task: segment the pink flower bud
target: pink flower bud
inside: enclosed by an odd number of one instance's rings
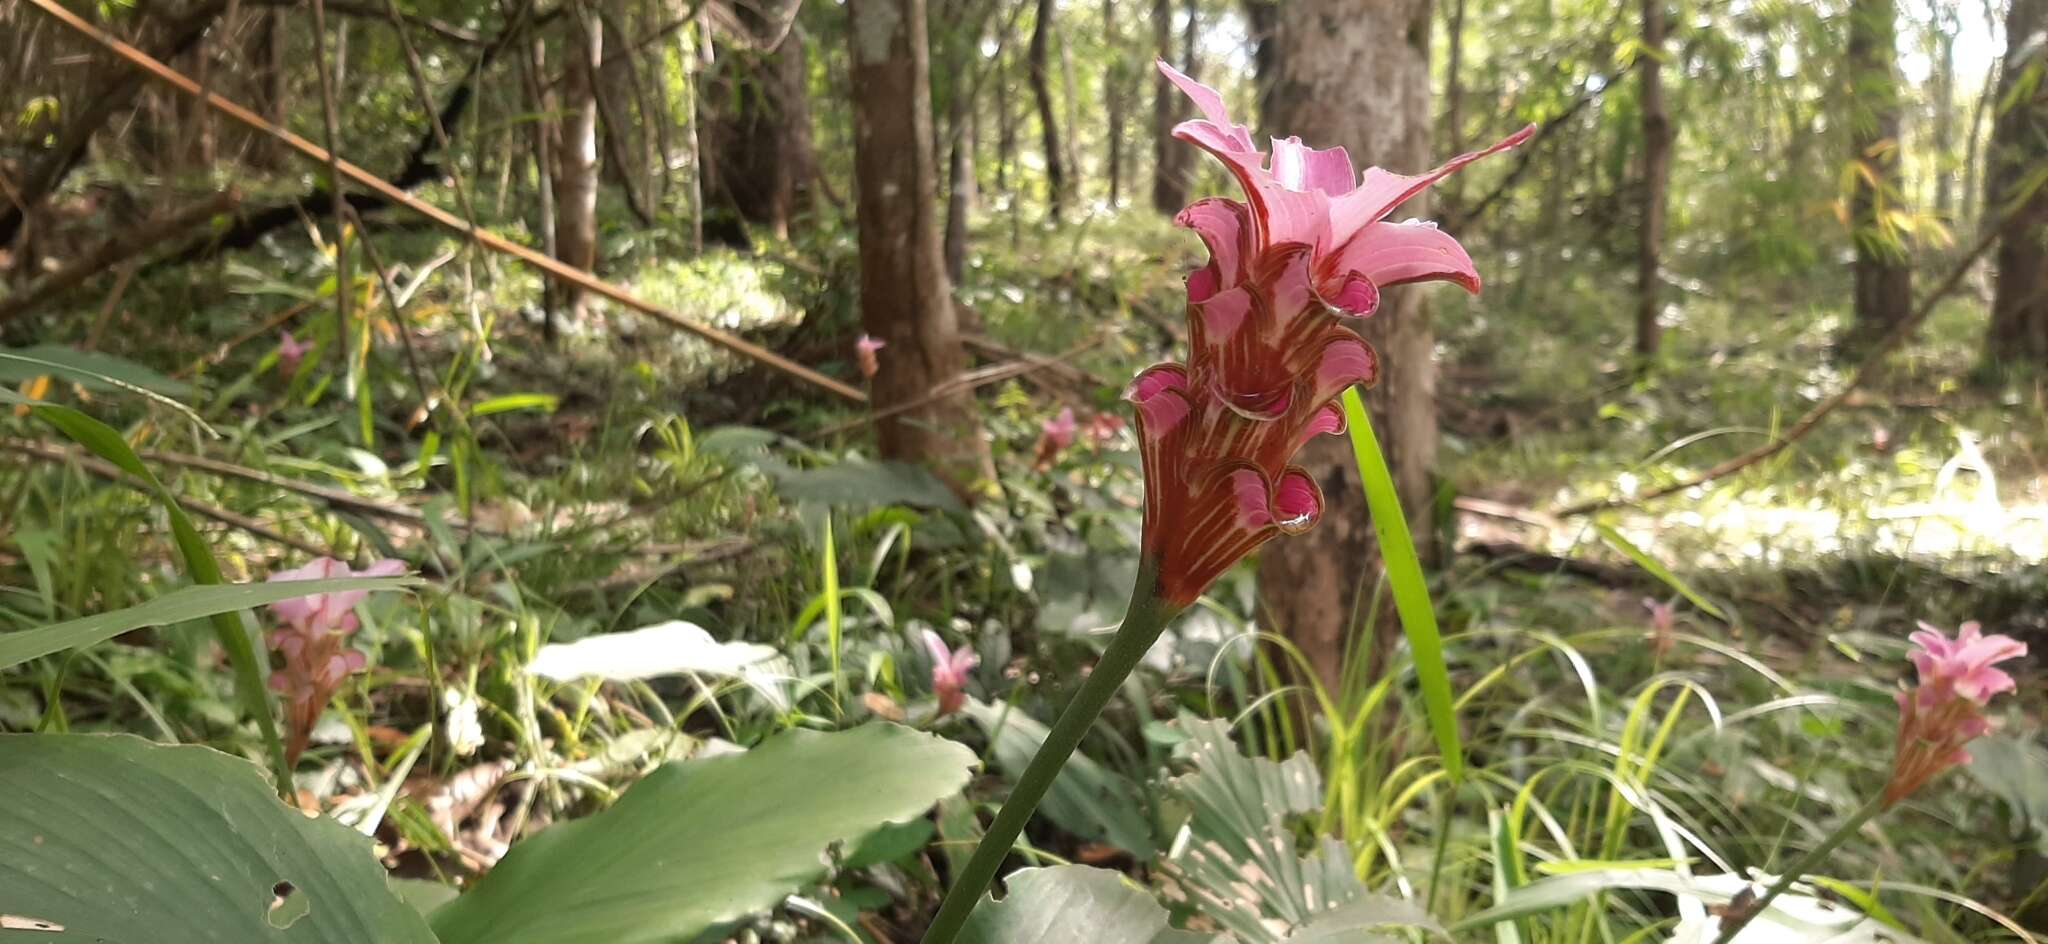
[[[887,346],[885,342],[863,333],[856,340],[855,345],[857,362],[863,378],[872,379],[879,371],[878,351]]]
[[[966,696],[964,689],[970,672],[979,662],[978,655],[967,645],[955,650],[949,650],[941,637],[927,628],[922,633],[922,640],[932,659],[931,685],[938,701],[937,718],[956,712],[964,705]]]

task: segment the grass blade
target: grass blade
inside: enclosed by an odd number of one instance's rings
[[[1440,751],[1445,772],[1455,784],[1464,780],[1462,749],[1439,629],[1426,581],[1393,479],[1356,386],[1343,393],[1343,407],[1369,510],[1404,633],[1411,649],[1428,718]]]
[[[1592,526],[1602,539],[1629,558],[1638,566],[1683,596],[1700,609],[1725,623],[1730,621],[1729,617],[1720,609],[1697,592],[1686,582],[1611,526],[1596,522]]]
[[[135,606],[27,630],[0,635],[0,670],[43,656],[91,645],[143,627],[174,624],[315,594],[357,590],[392,590],[420,584],[415,578],[340,578],[321,580],[183,587]]]
[[[87,449],[144,482],[167,514],[188,576],[198,585],[218,585],[224,582],[219,566],[208,546],[167,487],[146,466],[117,431],[80,411],[57,405],[37,405],[33,413]],[[260,661],[250,633],[232,611],[211,616],[217,638],[233,668],[237,693],[245,711],[255,719],[269,755],[280,795],[287,795],[294,787],[265,686],[266,666]]]

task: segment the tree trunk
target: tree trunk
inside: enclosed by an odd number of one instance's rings
[[[975,194],[975,182],[972,155],[972,137],[968,132],[973,106],[967,82],[956,82],[948,106],[948,136],[950,141],[948,175],[949,181],[944,228],[944,254],[945,270],[950,283],[958,285],[963,275],[968,231],[968,217]]]
[[[1056,110],[1051,92],[1048,62],[1048,47],[1056,9],[1055,0],[1037,0],[1036,13],[1027,55],[1029,80],[1035,99],[1042,136],[1048,197],[1049,216],[1057,221],[1068,205],[1066,170],[1061,148]]]
[[[1468,0],[1454,0],[1448,21],[1446,47],[1444,131],[1440,150],[1447,154],[1462,153],[1462,110],[1463,88],[1461,71],[1463,62],[1462,48]],[[1453,205],[1463,204],[1456,196],[1462,176],[1451,178],[1452,194],[1447,202]]]
[[[707,165],[706,201],[727,215],[725,230],[736,230],[739,223],[766,226],[779,237],[787,238],[792,218],[807,207],[814,184],[817,164],[811,135],[806,56],[802,36],[793,26],[795,4],[734,4],[729,19],[738,29],[718,32],[711,71],[702,76],[706,91],[700,98],[706,147],[712,155]]]
[[[1010,65],[1012,53],[1006,41],[995,71],[995,105],[997,113],[997,161],[995,171],[995,187],[1014,206],[1014,196],[1011,179],[1017,146],[1015,110],[1011,97]]]
[[[2039,366],[2048,362],[2048,188],[2037,171],[2048,163],[2048,84],[2048,0],[2012,0],[2006,20],[2007,54],[1996,100],[2004,106],[1995,120],[1987,157],[1985,217],[2004,220],[1996,258],[1997,280],[1989,330],[1985,342],[1985,359],[1993,364]]]
[[[1901,109],[1896,66],[1896,11],[1893,0],[1853,0],[1849,13],[1848,51],[1853,159],[1859,164],[1851,196],[1851,225],[1855,251],[1853,321],[1847,345],[1854,350],[1878,339],[1907,317],[1911,303],[1911,275],[1900,231],[1888,218],[1899,209],[1904,197],[1901,185],[1900,136]]]
[[[1182,96],[1166,82],[1156,82],[1153,117],[1154,163],[1152,202],[1158,212],[1171,216],[1179,213],[1187,202],[1186,158],[1185,150],[1188,146],[1174,140],[1171,132],[1181,116]],[[1152,17],[1156,55],[1162,60],[1173,61],[1176,53],[1173,30],[1174,8],[1172,0],[1155,0]],[[1183,61],[1182,71],[1195,76],[1193,61]]]
[[[599,188],[597,70],[602,58],[602,30],[594,17],[579,9],[571,15],[566,44],[558,136],[555,146],[555,238],[557,258],[565,264],[588,270],[595,267],[597,229],[596,206]],[[586,294],[578,284],[566,283],[560,286],[561,314],[572,321],[581,321]]]
[[[143,86],[146,75],[137,69],[107,63],[98,74],[102,77],[85,101],[67,113],[64,128],[56,137],[54,145],[15,182],[15,193],[0,201],[0,248],[10,244],[26,220],[23,210],[33,212],[84,159],[91,139],[103,128],[111,126],[114,113],[128,104]],[[225,6],[224,0],[200,0],[180,15],[165,20],[154,42],[138,42],[147,54],[160,60],[176,58],[199,43]]]
[[[1269,132],[1297,135],[1318,147],[1345,146],[1357,166],[1378,165],[1403,174],[1429,167],[1431,127],[1429,56],[1430,0],[1290,0],[1277,6],[1273,36],[1273,77],[1264,120]],[[1336,689],[1350,642],[1355,589],[1372,587],[1377,554],[1354,461],[1342,436],[1314,438],[1296,460],[1321,484],[1326,506],[1319,525],[1307,534],[1275,541],[1263,552],[1260,567],[1261,602],[1276,629],[1300,647],[1324,684]],[[1420,553],[1433,559],[1432,468],[1437,441],[1432,328],[1420,295],[1414,289],[1389,289],[1363,332],[1380,353],[1384,376],[1368,397],[1374,423],[1408,515]],[[1377,620],[1381,638],[1372,642],[1374,653],[1384,653],[1399,624],[1388,613]],[[1393,217],[1427,216],[1423,196],[1394,211]]]
[[[1125,99],[1126,71],[1116,15],[1116,0],[1103,0],[1102,12],[1105,43],[1111,52],[1103,77],[1103,91],[1107,140],[1107,169],[1108,205],[1113,212],[1120,203],[1123,165],[1123,139],[1125,119]]]
[[[966,495],[994,475],[971,395],[963,389],[946,396],[931,395],[958,378],[966,362],[943,264],[936,219],[936,168],[927,144],[931,138],[927,31],[924,0],[847,0],[853,113],[862,321],[867,333],[885,343],[871,392],[881,454],[886,458],[923,463]]]
[[[1935,177],[1934,209],[1945,222],[1954,220],[1955,153],[1953,149],[1955,129],[1955,47],[1959,16],[1953,3],[1945,0],[1932,0],[1933,60],[1929,83],[1929,94],[1932,99],[1931,169]]]
[[[1641,126],[1642,138],[1641,222],[1637,259],[1637,295],[1635,351],[1640,369],[1648,369],[1657,354],[1661,340],[1659,275],[1665,226],[1673,131],[1666,107],[1661,66],[1665,52],[1666,18],[1665,0],[1641,0],[1643,50],[1637,66],[1641,83]]]

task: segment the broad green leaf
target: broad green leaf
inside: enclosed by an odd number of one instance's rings
[[[2030,741],[2006,735],[1980,738],[1969,746],[1973,761],[1965,768],[1974,779],[2006,803],[2013,823],[2020,831],[2033,833],[2036,850],[2048,855],[2048,751]]]
[[[1071,865],[1048,868],[1026,868],[1010,874],[1005,881],[1007,893],[1002,900],[983,897],[958,937],[959,944],[1069,944],[1086,941],[1120,944],[1228,944],[1230,939],[1171,929],[1166,911],[1152,896],[1116,872],[1084,866]]]
[[[873,724],[841,732],[789,731],[748,752],[667,764],[634,786],[610,810],[552,827],[519,843],[473,890],[435,911],[432,922],[443,944],[662,944],[689,940],[715,925],[765,910],[821,875],[826,848],[865,836],[882,824],[909,820],[964,787],[976,758],[959,744],[896,725]]]
[[[1347,388],[1342,397],[1343,408],[1372,523],[1375,530],[1403,632],[1410,647],[1427,714],[1447,774],[1455,784],[1465,776],[1462,747],[1440,633],[1429,591],[1397,491],[1357,386]]]
[[[1729,618],[1723,611],[1697,592],[1685,581],[1612,527],[1602,523],[1595,523],[1593,527],[1602,539],[1621,552],[1640,567],[1705,612],[1724,622],[1728,622]]]
[[[1229,727],[1221,721],[1189,720],[1182,722],[1191,738],[1182,749],[1194,763],[1193,771],[1169,781],[1166,789],[1189,809],[1186,841],[1178,841],[1164,868],[1208,916],[1249,944],[1274,944],[1299,934],[1350,902],[1373,900],[1352,869],[1352,858],[1340,840],[1321,836],[1305,854],[1299,847],[1300,826],[1322,808],[1323,787],[1313,760],[1299,752],[1283,763],[1243,755],[1229,737]]]
[[[1285,939],[1284,944],[1397,944],[1409,938],[1404,932],[1419,930],[1448,941],[1448,935],[1437,921],[1419,906],[1402,899],[1371,893],[1319,915],[1302,928]]]
[[[139,605],[25,631],[0,634],[0,669],[64,650],[91,645],[143,627],[172,624],[260,606],[319,593],[355,590],[394,590],[422,584],[420,580],[408,578],[345,578],[319,580],[195,586],[181,588]]]
[[[1123,849],[1142,861],[1150,858],[1156,851],[1155,831],[1146,810],[1141,789],[1135,782],[1078,751],[1063,767],[1040,806],[1039,813],[1071,833]],[[964,710],[992,739],[991,755],[996,767],[1012,778],[1020,777],[1047,737],[1048,727],[1020,710],[969,699]]]
[[[241,759],[198,746],[161,746],[127,735],[0,735],[0,848],[13,851],[0,857],[0,911],[61,926],[60,932],[0,933],[0,939],[11,943],[235,944],[433,944],[435,938],[417,912],[393,895],[367,838],[330,819],[306,816],[279,803],[256,767]]]

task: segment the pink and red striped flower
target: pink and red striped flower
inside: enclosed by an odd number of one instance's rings
[[[1534,133],[1531,126],[1482,151],[1465,154],[1421,176],[1403,176],[1372,167],[1357,175],[1344,148],[1311,149],[1295,138],[1273,139],[1271,156],[1254,146],[1248,128],[1231,122],[1219,94],[1161,62],[1158,69],[1197,105],[1204,117],[1181,123],[1173,134],[1217,157],[1236,177],[1248,201],[1207,197],[1175,217],[1206,243],[1211,259],[1186,280],[1192,351],[1187,364],[1163,363],[1141,373],[1125,394],[1136,405],[1147,487],[1144,551],[1159,567],[1162,593],[1170,604],[1190,604],[1225,570],[1269,538],[1312,528],[1323,507],[1320,487],[1290,459],[1309,438],[1345,429],[1336,398],[1352,384],[1372,385],[1379,373],[1378,354],[1343,322],[1374,313],[1383,287],[1420,281],[1451,281],[1477,293],[1481,282],[1471,260],[1455,240],[1427,221],[1385,222],[1390,211],[1466,164],[1520,143]]]
[[[1897,693],[1900,716],[1893,771],[1882,796],[1885,806],[1894,805],[1949,768],[1971,762],[1965,744],[1989,731],[1992,725],[1982,712],[1993,696],[2015,689],[2014,679],[1995,664],[2027,655],[2027,645],[2003,634],[1982,635],[1978,622],[1963,622],[1954,641],[1936,627],[1924,622],[1909,638],[1919,648],[1908,653],[1919,678],[1915,688]]]

